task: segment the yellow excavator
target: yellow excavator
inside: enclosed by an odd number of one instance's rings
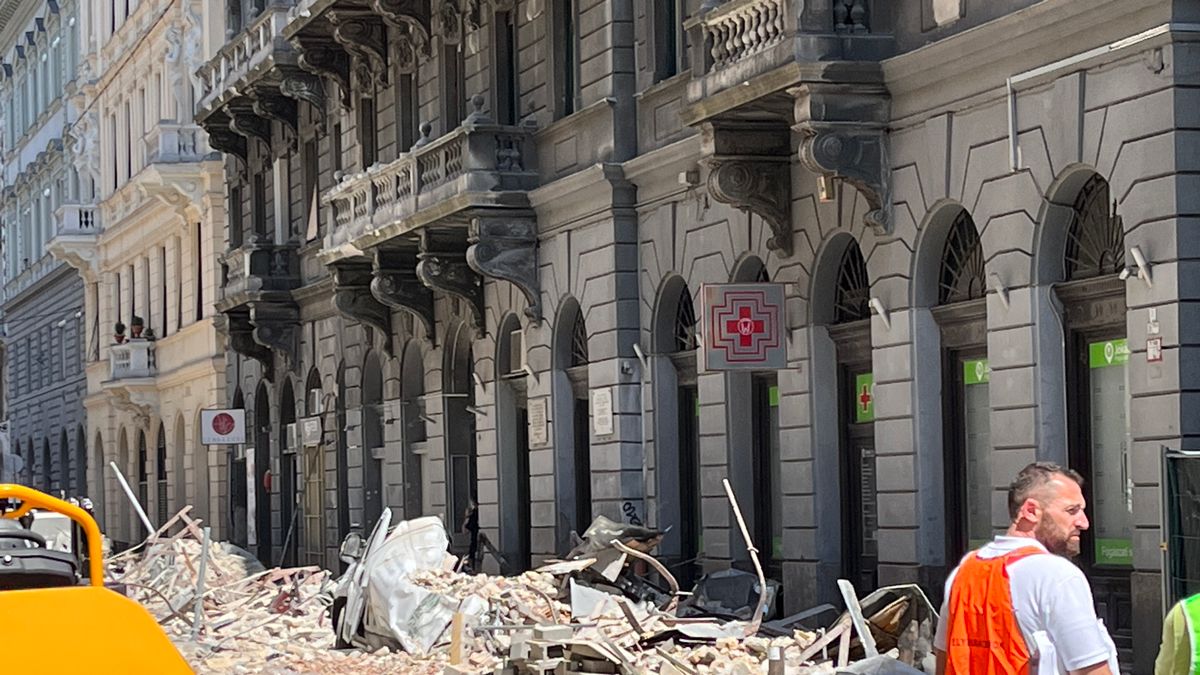
[[[0,672],[25,674],[96,673],[161,675],[188,674],[193,672],[150,613],[137,602],[104,585],[101,533],[95,520],[80,507],[20,485],[0,484],[0,503],[8,502],[13,508],[0,515]],[[36,508],[65,515],[82,529],[87,555],[82,561],[73,553],[51,550],[44,537],[20,523]]]

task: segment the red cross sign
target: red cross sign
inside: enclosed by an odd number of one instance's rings
[[[870,392],[870,385],[864,384],[861,388],[860,394],[858,398],[859,404],[862,411],[864,413],[868,412],[873,398]]]
[[[756,283],[705,285],[702,290],[703,306],[703,350],[706,370],[774,370],[786,368],[787,364],[784,312],[785,293],[782,284]]]

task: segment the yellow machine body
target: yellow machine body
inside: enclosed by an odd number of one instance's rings
[[[154,618],[140,604],[104,586],[101,533],[94,519],[83,509],[35,490],[20,485],[0,484],[0,499],[15,499],[21,501],[21,508],[3,515],[8,518],[19,518],[35,508],[49,510],[66,515],[81,526],[86,536],[91,585],[0,591],[0,672],[21,674],[96,673],[128,675],[164,675],[189,674],[193,672]]]

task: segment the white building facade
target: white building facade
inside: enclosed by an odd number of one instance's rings
[[[90,481],[102,504],[107,532],[117,541],[136,542],[145,533],[107,465],[114,461],[137,493],[153,523],[162,523],[187,503],[193,506],[192,516],[209,519],[208,457],[198,440],[199,411],[224,404],[224,360],[213,320],[212,302],[218,287],[213,266],[223,233],[210,223],[223,223],[222,164],[210,152],[205,132],[191,122],[193,88],[190,74],[197,69],[204,3],[181,0],[89,4],[80,15],[83,74],[74,102],[79,114],[70,131],[81,183],[88,186],[79,208],[79,227],[62,232],[50,245],[56,256],[71,263],[83,280],[87,322],[92,337],[87,355],[87,433],[93,466]]]

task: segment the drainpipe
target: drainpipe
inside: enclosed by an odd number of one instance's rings
[[[1142,32],[1078,54],[1029,70],[1010,76],[1006,82],[1008,113],[1010,167],[1013,172],[1022,168],[1018,142],[1018,129],[1016,96],[1018,89],[1029,83],[1046,77],[1059,75],[1069,71],[1109,61],[1136,47],[1156,38],[1173,33],[1200,33],[1200,24],[1172,22],[1161,25]]]

